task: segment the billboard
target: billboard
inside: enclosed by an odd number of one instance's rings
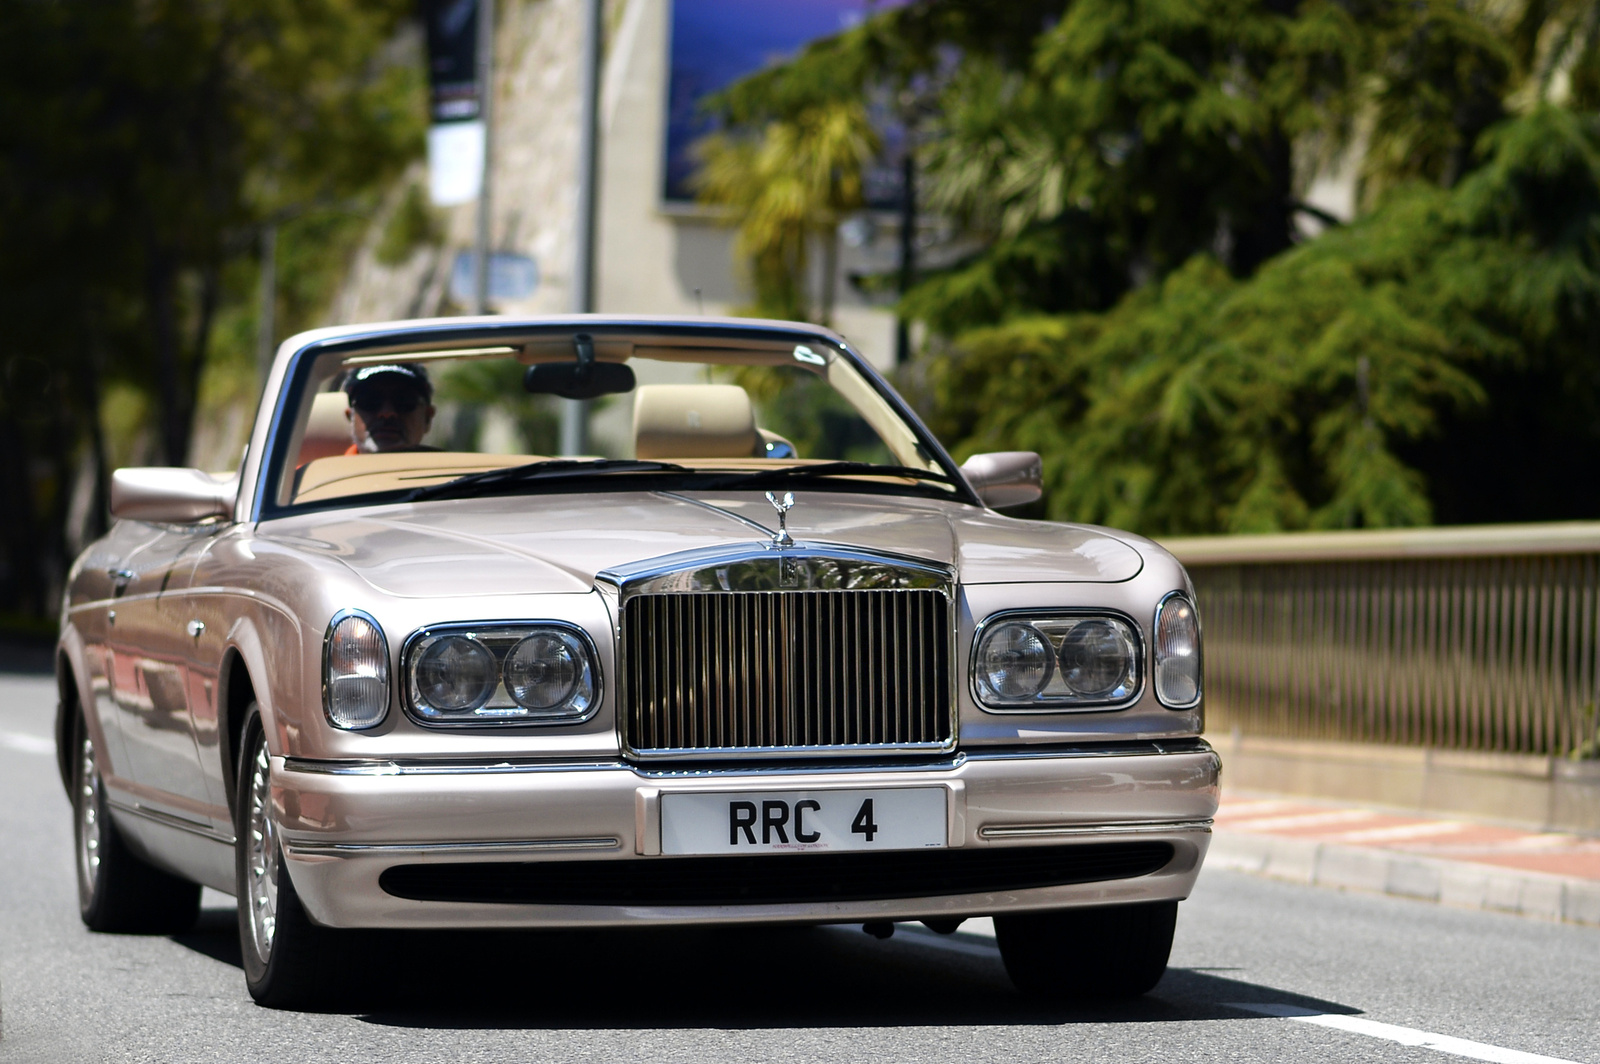
[[[841,32],[877,10],[898,6],[906,0],[784,0],[753,3],[749,0],[673,0],[668,93],[667,137],[663,195],[666,200],[684,202],[695,199],[689,180],[694,171],[693,143],[717,127],[701,106],[706,98],[745,76],[795,56],[808,42]],[[898,165],[890,165],[868,177],[869,200],[882,207],[898,200]],[[885,143],[892,146],[900,140],[895,131],[885,129]]]

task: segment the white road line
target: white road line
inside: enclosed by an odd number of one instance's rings
[[[1499,1047],[1483,1043],[1367,1020],[1352,1016],[1328,1014],[1288,1005],[1269,1003],[1224,1003],[1226,1007],[1273,1017],[1279,1017],[1410,1046],[1429,1049],[1452,1055],[1499,1064],[1578,1064],[1568,1060]]]
[[[21,752],[44,755],[53,755],[55,751],[55,744],[53,740],[23,733],[9,732],[0,732],[0,746],[7,747]]]

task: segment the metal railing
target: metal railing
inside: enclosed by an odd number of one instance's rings
[[[1599,756],[1597,651],[1600,647],[1600,524],[1567,524],[1176,539],[1163,543],[1184,562],[1195,582],[1204,634],[1208,730],[1288,738],[1407,744],[1449,749],[1585,757]]]

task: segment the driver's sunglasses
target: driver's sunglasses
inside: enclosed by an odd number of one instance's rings
[[[350,395],[351,406],[365,416],[380,413],[386,404],[398,415],[407,415],[414,411],[422,402],[421,396],[411,390],[400,390],[392,392],[367,392]]]

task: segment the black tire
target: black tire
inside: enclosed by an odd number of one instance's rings
[[[1128,998],[1143,995],[1154,987],[1165,971],[1173,939],[1178,902],[1163,902],[1075,909],[994,917],[997,939],[1008,974],[1019,989],[1031,995],[1053,998]]]
[[[270,767],[259,717],[253,704],[248,710],[236,780],[235,823],[236,830],[235,865],[240,943],[247,988],[255,1002],[271,1008],[324,1006],[335,977],[329,966],[337,955],[336,932],[314,924],[298,898],[283,859],[282,851],[270,810]]]
[[[92,740],[80,717],[74,728],[72,779],[75,861],[81,917],[91,931],[162,934],[180,933],[193,927],[200,909],[201,886],[147,864],[132,851],[111,817]]]

